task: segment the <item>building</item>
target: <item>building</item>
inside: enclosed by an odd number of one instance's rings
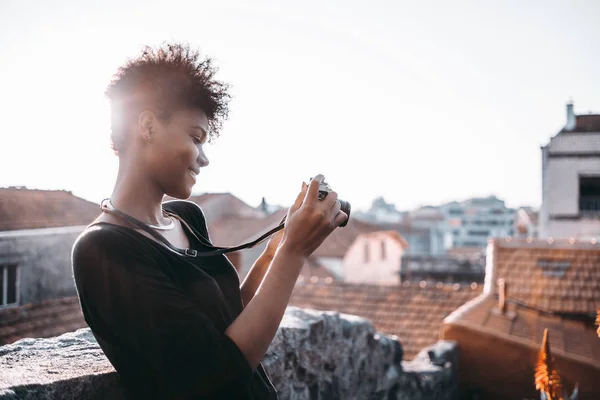
[[[351,217],[346,226],[335,229],[312,254],[311,258],[313,262],[323,267],[337,280],[345,280],[344,261],[344,257],[357,238],[361,235],[380,231],[381,227],[377,225]]]
[[[442,338],[457,341],[460,351],[460,372],[462,389],[465,395],[477,395],[477,398],[494,399],[540,398],[533,383],[534,371],[545,328],[549,328],[552,351],[564,385],[570,393],[577,383],[581,399],[596,399],[600,393],[600,343],[594,323],[597,311],[600,307],[600,245],[594,240],[584,242],[571,239],[565,241],[505,238],[492,240],[488,248],[484,291],[480,296],[459,308],[445,319],[441,333]]]
[[[79,235],[100,213],[99,205],[74,196],[71,192],[63,191],[32,190],[21,187],[0,188],[0,345],[10,343],[22,337],[48,337],[86,326],[76,296],[76,292],[72,276],[71,261],[71,251],[73,243]]]
[[[540,215],[540,238],[574,238],[587,239],[600,237],[600,114],[578,115],[574,113],[573,103],[566,104],[566,125],[558,134],[551,138],[548,144],[542,147],[542,205]]]
[[[455,283],[453,282],[468,283],[483,283],[485,272],[485,258],[483,255],[477,256],[458,256],[449,254],[434,256],[409,255],[402,257],[401,266],[398,272],[400,281],[420,282],[421,281]]]
[[[345,282],[351,282],[396,285],[399,283],[398,277],[401,261],[404,251],[408,248],[408,244],[404,238],[395,231],[377,231],[358,235],[343,257],[343,276]]]
[[[71,192],[63,191],[32,190],[21,187],[0,188],[0,308],[47,300],[75,294],[70,258],[72,245],[78,236],[101,212],[99,205],[74,196]]]
[[[459,282],[468,284],[482,282],[485,274],[485,253],[479,248],[462,248],[450,249],[447,254],[430,255],[426,254],[410,254],[408,250],[410,246],[403,236],[394,230],[388,230],[359,235],[347,251],[343,261],[343,281],[350,282],[395,285],[404,281],[415,282],[426,281],[430,283],[444,282],[451,283]]]
[[[493,196],[473,198],[460,202],[451,202],[438,207],[445,217],[445,248],[473,247],[485,249],[489,238],[505,237],[514,235],[515,210],[507,207],[504,201]]]
[[[359,212],[354,213],[354,218],[369,222],[377,225],[383,230],[393,230],[400,234],[409,244],[405,254],[416,255],[432,255],[445,254],[443,224],[444,216],[434,207],[423,207],[409,212],[405,211],[399,212],[394,205],[385,201],[382,197],[377,197],[373,201],[369,210],[365,212]]]

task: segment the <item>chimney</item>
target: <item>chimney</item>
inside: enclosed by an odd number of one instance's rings
[[[501,278],[502,279],[498,279],[497,284],[498,282],[499,302],[498,307],[500,311],[504,314],[506,310],[506,285],[507,287],[505,280]]]
[[[576,125],[576,119],[573,108],[573,104],[572,100],[569,100],[569,101],[566,105],[567,121],[564,129],[568,131],[571,131],[575,129]]]

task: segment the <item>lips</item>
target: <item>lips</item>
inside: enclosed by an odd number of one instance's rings
[[[190,168],[189,167],[188,172],[194,179],[195,180],[199,172],[199,170],[194,170]]]

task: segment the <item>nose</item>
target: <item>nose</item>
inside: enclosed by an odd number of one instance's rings
[[[209,165],[209,160],[206,154],[202,148],[203,147],[199,147],[199,151],[198,155],[197,162],[200,167],[205,167]]]

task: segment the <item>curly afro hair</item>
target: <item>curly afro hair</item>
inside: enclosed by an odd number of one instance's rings
[[[112,147],[116,152],[121,147],[124,130],[129,123],[137,118],[140,112],[146,109],[154,111],[161,120],[168,121],[172,113],[178,109],[185,108],[200,109],[207,115],[209,123],[209,140],[218,137],[224,120],[228,118],[230,94],[228,93],[229,85],[214,78],[218,68],[213,66],[213,59],[206,57],[201,58],[199,51],[191,49],[188,44],[166,43],[157,48],[145,47],[139,57],[128,60],[126,64],[120,67],[112,79],[105,93],[111,104],[111,131]]]

